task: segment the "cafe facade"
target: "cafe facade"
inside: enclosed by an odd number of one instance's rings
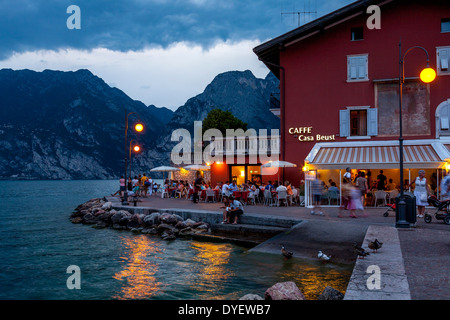
[[[295,186],[307,182],[318,172],[326,186],[331,178],[340,187],[345,168],[350,167],[353,178],[362,170],[370,180],[376,180],[380,170],[398,186],[400,182],[399,161],[399,133],[400,113],[399,78],[404,75],[402,86],[402,116],[404,147],[404,178],[409,183],[416,178],[419,170],[425,170],[427,178],[437,196],[444,171],[450,168],[450,70],[448,66],[450,58],[450,7],[447,1],[401,0],[371,1],[364,0],[355,2],[266,42],[254,48],[255,54],[280,81],[280,107],[272,111],[280,117],[280,159],[297,164],[296,168],[282,168],[283,179],[291,181]],[[427,63],[436,71],[436,79],[430,83],[423,83],[418,76]],[[403,69],[398,63],[403,57]]]

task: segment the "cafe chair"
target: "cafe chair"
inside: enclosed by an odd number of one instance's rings
[[[208,202],[209,199],[212,199],[212,202],[216,202],[216,198],[214,190],[210,189],[207,189],[206,192],[205,198],[205,202]]]
[[[264,205],[268,205],[268,206],[272,205],[273,201],[271,191],[267,190],[265,190],[264,193]]]
[[[289,206],[287,199],[287,192],[285,191],[279,191],[277,195],[277,204],[278,208],[280,205],[280,201],[283,201],[287,207],[288,206]]]
[[[252,192],[248,194],[247,201],[248,204],[256,205],[255,199],[256,197],[256,193]]]
[[[386,197],[387,193],[385,191],[381,190],[377,190],[374,194],[374,205],[375,207],[378,206],[378,201],[382,201],[384,204],[385,207],[387,203]]]
[[[394,203],[395,203],[395,198],[398,196],[399,192],[397,189],[392,190],[389,194],[389,204]]]
[[[339,205],[339,195],[337,191],[332,190],[330,191],[329,189],[328,194],[328,204],[331,205],[334,200],[336,203],[336,205]]]

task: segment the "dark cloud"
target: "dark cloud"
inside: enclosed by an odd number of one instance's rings
[[[166,46],[174,42],[185,41],[193,42],[208,46],[217,40],[268,39],[279,35],[296,26],[292,18],[280,16],[283,10],[297,7],[298,10],[304,10],[302,4],[308,0],[263,0],[257,1],[243,0],[107,0],[0,0],[0,60],[13,53],[28,50],[70,48],[87,49],[99,47],[122,51],[142,49],[147,46],[158,45]],[[317,2],[318,17],[351,2],[350,0],[339,0],[321,1],[309,0],[311,7]],[[69,30],[66,26],[66,21],[71,14],[66,13],[67,7],[74,4],[81,8],[81,30]]]

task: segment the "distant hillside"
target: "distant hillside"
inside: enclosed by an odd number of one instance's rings
[[[50,71],[36,72],[28,70],[15,71],[3,68],[0,73],[0,176],[4,178],[8,177],[50,179],[100,179],[117,177],[124,167],[124,136],[125,108],[130,112],[137,112],[142,120],[147,124],[146,132],[138,139],[152,141],[151,137],[158,134],[168,120],[156,107],[148,108],[143,103],[133,100],[119,89],[110,87],[101,79],[95,76],[89,70],[80,70],[73,72]],[[147,159],[145,165],[152,166],[151,160]],[[137,117],[130,116],[130,125]]]
[[[158,108],[153,105],[147,106],[140,102],[132,99],[119,89],[108,86],[104,81],[87,70],[79,70],[75,72],[49,71],[38,72],[26,70],[1,69],[0,74],[0,179],[101,179],[116,178],[124,172],[124,134],[125,110],[137,113],[146,126],[145,132],[137,137],[129,130],[129,140],[137,139],[143,148],[141,154],[133,157],[133,171],[145,172],[158,165],[170,165],[170,152],[174,144],[169,141],[172,131],[178,128],[186,128],[192,131],[194,121],[204,119],[209,111],[215,108],[231,111],[235,116],[248,123],[248,128],[279,128],[279,120],[269,110],[269,101],[270,93],[278,91],[278,81],[271,73],[264,79],[258,79],[249,71],[233,71],[220,74],[207,86],[202,94],[192,98],[174,112],[166,108]],[[130,127],[137,118],[131,114],[129,123]]]

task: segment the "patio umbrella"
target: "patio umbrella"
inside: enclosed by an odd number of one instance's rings
[[[285,161],[281,161],[279,160],[275,161],[269,162],[261,166],[266,168],[271,167],[276,167],[280,168],[291,167],[297,167],[297,165],[296,164]]]
[[[276,160],[276,161],[269,162],[261,166],[261,167],[266,168],[282,168],[293,167],[297,167],[297,165],[296,164],[285,161]],[[278,180],[280,180],[280,174],[278,169]]]
[[[154,168],[149,171],[153,172],[171,172],[180,170],[179,168],[167,166],[161,166]]]
[[[210,170],[210,166],[206,165],[194,164],[193,165],[189,165],[185,167],[184,168],[184,169],[189,170]]]

